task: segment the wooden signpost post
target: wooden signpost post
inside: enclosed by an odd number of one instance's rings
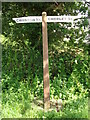
[[[66,23],[70,22],[73,23],[74,19],[79,19],[77,18],[86,17],[84,16],[47,16],[46,12],[44,12],[43,11],[42,16],[33,16],[23,17],[17,18],[13,18],[13,21],[14,19],[16,23],[41,23],[42,21],[42,30],[43,46],[43,76],[44,92],[44,109],[49,109],[50,107],[50,93],[49,78],[49,70],[48,55],[48,44],[47,29],[47,22],[68,22]]]
[[[43,37],[42,35],[43,39],[43,79],[44,93],[44,108],[46,109],[50,108],[50,92],[49,88],[50,90],[49,85],[49,71],[48,56],[48,45],[47,30],[47,16],[46,12],[43,12],[42,15],[42,33]]]

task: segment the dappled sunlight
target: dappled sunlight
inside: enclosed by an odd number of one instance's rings
[[[1,58],[2,66],[2,71],[0,71],[2,74],[2,102],[0,103],[0,107],[2,107],[1,117],[10,119],[11,118],[40,118],[44,119],[44,118],[48,119],[57,118],[63,120],[67,118],[68,120],[72,119],[81,118],[81,119],[89,117],[88,112],[89,76],[89,42],[85,43],[88,34],[88,23],[87,18],[79,18],[75,21],[73,21],[73,27],[71,27],[71,23],[65,23],[63,20],[62,23],[55,23],[57,22],[48,23],[47,18],[46,16],[52,17],[48,20],[54,21],[58,20],[54,16],[76,16],[81,14],[85,14],[89,11],[86,2],[85,4],[76,2],[71,3],[57,2],[54,1],[49,3],[45,2],[37,3],[31,2],[29,5],[28,2],[22,2],[18,3],[12,2],[2,3],[2,35],[0,35],[2,39],[1,41],[2,49],[1,48],[2,54],[2,60]],[[24,24],[26,23],[19,24],[15,23],[12,18],[26,17],[28,16],[32,16],[33,23]],[[20,18],[18,22],[26,22],[31,19],[22,19]],[[45,15],[45,19],[42,16],[43,10]],[[41,16],[37,20],[35,16]],[[40,21],[42,17],[42,24]],[[36,23],[34,22],[39,21]]]

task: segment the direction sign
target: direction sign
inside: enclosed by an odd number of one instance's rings
[[[42,16],[29,16],[27,17],[14,18],[12,19],[16,21],[16,23],[38,23],[42,22]],[[71,16],[47,16],[47,22],[72,22],[73,21],[73,17]]]
[[[40,16],[29,16],[27,17],[23,17],[17,18],[13,18],[13,21],[14,19],[16,23],[37,23],[42,22],[42,17]]]
[[[74,19],[77,19],[83,17],[87,17],[85,16],[80,15],[82,16],[47,16],[47,22],[68,22],[66,23],[71,22],[72,23]],[[16,21],[16,23],[38,23],[42,22],[42,16],[29,16],[27,17],[14,18],[12,19]]]
[[[71,22],[72,23],[74,19],[78,19],[82,17],[87,17],[84,15],[79,15],[81,16],[77,15],[79,16],[47,16],[47,22],[68,22],[66,23]],[[29,16],[27,17],[14,18],[12,19],[16,21],[16,23],[38,23],[42,22],[42,16]]]
[[[73,20],[72,16],[47,16],[47,22],[72,22]]]

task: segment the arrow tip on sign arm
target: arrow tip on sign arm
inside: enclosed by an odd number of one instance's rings
[[[12,20],[15,20],[15,18],[12,18]]]
[[[12,18],[12,20],[14,20],[17,24],[16,18]]]

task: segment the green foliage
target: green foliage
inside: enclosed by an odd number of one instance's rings
[[[17,118],[17,116],[21,118],[88,118],[88,98],[84,98],[84,96],[83,95],[79,96],[81,95],[73,95],[73,96],[68,98],[68,100],[64,100],[63,103],[64,103],[63,110],[59,112],[55,112],[57,111],[55,109],[51,111],[45,112],[44,113],[43,109],[41,109],[34,103],[33,105],[33,101],[34,97],[30,92],[30,90],[25,87],[25,85],[21,83],[20,88],[16,93],[12,92],[12,90],[6,91],[2,96],[3,101],[2,102],[2,118]]]
[[[87,19],[82,19],[75,24],[76,28],[72,28],[70,22],[69,24],[65,23],[48,23],[48,32],[49,54],[49,67],[50,89],[50,99],[62,99],[63,103],[63,110],[59,112],[56,112],[56,109],[51,111],[45,112],[41,108],[39,111],[39,107],[33,103],[35,96],[39,99],[43,98],[43,62],[42,39],[42,35],[41,24],[16,24],[11,18],[17,17],[34,15],[39,16],[44,10],[50,15],[58,15],[56,14],[65,15],[77,15],[79,10],[83,15],[87,11],[87,7],[81,3],[61,3],[29,3],[31,4],[25,3],[2,3],[2,117],[9,118],[25,117],[32,118],[88,118],[88,112],[87,103],[88,93],[89,65],[89,45],[84,43],[83,42],[88,31],[87,30],[88,23]]]

